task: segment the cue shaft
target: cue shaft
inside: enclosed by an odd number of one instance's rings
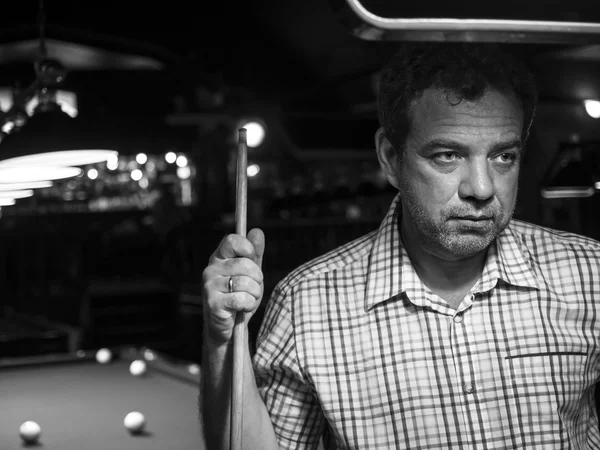
[[[243,401],[244,345],[246,338],[245,313],[241,311],[236,313],[233,335],[233,362],[230,429],[230,450],[242,450],[242,423]],[[235,218],[236,234],[246,237],[247,219],[247,143],[246,128],[240,128],[239,133],[237,156],[236,183],[236,201]]]

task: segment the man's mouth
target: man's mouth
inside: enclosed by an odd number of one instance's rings
[[[465,220],[475,221],[488,220],[492,218],[490,216],[480,215],[468,215],[466,216],[461,216],[455,217],[456,219]]]

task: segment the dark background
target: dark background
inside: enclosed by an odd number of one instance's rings
[[[342,3],[310,0],[219,2],[57,1],[44,1],[47,55],[58,59],[70,70],[63,88],[77,93],[80,116],[120,136],[119,153],[133,155],[139,151],[160,155],[174,148],[189,155],[198,169],[193,185],[198,199],[193,205],[176,209],[179,219],[164,231],[148,225],[148,217],[158,218],[172,213],[146,210],[93,213],[28,211],[4,208],[0,224],[0,299],[5,310],[0,355],[63,351],[71,335],[73,348],[136,343],[158,345],[183,358],[199,360],[201,343],[200,278],[209,257],[221,238],[232,230],[233,197],[231,160],[236,128],[221,118],[261,117],[268,127],[266,144],[248,154],[251,161],[261,163],[264,172],[249,184],[249,227],[262,226],[268,239],[264,266],[268,293],[280,278],[300,263],[377,227],[394,192],[364,176],[377,170],[372,138],[376,129],[375,82],[379,69],[396,48],[393,42],[361,41],[341,21]],[[598,195],[582,200],[545,200],[539,195],[540,183],[564,143],[600,141],[600,123],[586,114],[582,100],[600,97],[600,46],[592,42],[542,44],[506,43],[505,48],[524,60],[536,75],[540,89],[540,104],[521,176],[519,200],[515,218],[600,238]],[[363,3],[378,14],[390,17],[465,17],[600,21],[600,15],[586,2],[503,2],[459,2],[423,1],[391,7],[391,2],[373,1]],[[39,57],[38,1],[11,2],[0,16],[0,86],[25,87],[34,80],[33,62]],[[319,180],[325,180],[326,190],[314,189]],[[260,321],[259,313],[250,328],[255,333]]]

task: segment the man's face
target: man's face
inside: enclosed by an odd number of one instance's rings
[[[446,260],[455,260],[471,256],[485,249],[508,224],[513,214],[517,196],[519,168],[521,156],[522,109],[516,96],[491,89],[480,100],[473,102],[463,101],[452,107],[444,91],[429,89],[412,102],[409,112],[412,124],[401,161],[394,157],[395,153],[385,148],[392,145],[378,132],[378,153],[380,161],[388,155],[387,179],[401,192],[403,212],[402,232],[417,238],[427,251]]]

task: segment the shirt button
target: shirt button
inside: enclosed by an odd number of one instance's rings
[[[459,314],[455,315],[453,320],[454,320],[455,323],[461,323],[463,319],[462,314]]]
[[[463,389],[464,393],[468,394],[472,394],[474,390],[474,386],[471,383],[467,383],[463,385]]]

